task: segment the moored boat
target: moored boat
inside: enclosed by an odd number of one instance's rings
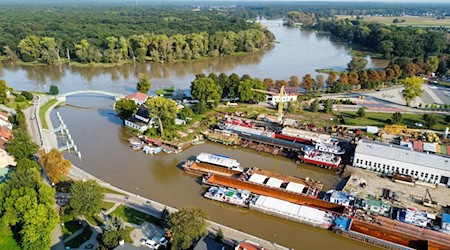
[[[338,155],[341,155],[345,153],[345,150],[340,147],[339,145],[339,141],[334,139],[329,139],[331,140],[323,141],[319,141],[315,143],[315,149],[321,151],[321,152],[330,153]]]
[[[251,197],[251,195],[250,191],[224,187],[218,187],[214,186],[209,188],[207,192],[204,195],[204,197],[209,199],[234,205],[243,207],[247,207]]]
[[[183,170],[189,173],[199,176],[201,176],[209,174],[216,174],[226,176],[236,176],[240,175],[243,171],[236,170],[214,165],[211,164],[187,160],[182,166]]]
[[[242,172],[243,168],[240,167],[240,163],[235,160],[223,155],[204,153],[204,152],[197,155],[196,160],[199,162],[211,164]]]
[[[225,130],[216,129],[212,132],[208,131],[202,133],[206,138],[207,139],[211,141],[221,143],[225,145],[237,145],[239,142],[239,138],[238,134]]]
[[[162,148],[160,147],[156,147],[144,146],[142,149],[143,152],[147,154],[151,154],[155,155],[160,153],[162,150]]]
[[[314,208],[289,202],[271,197],[260,195],[255,195],[251,200],[249,204],[249,209],[272,215],[296,222],[307,224],[323,229],[329,229],[333,224],[335,218],[333,214],[329,212],[327,212]]]
[[[304,155],[299,155],[300,162],[303,162],[315,165],[322,167],[334,169],[338,169],[340,166],[341,160],[342,160],[340,156],[336,156],[336,155],[329,153],[322,152],[318,150],[313,150],[309,149],[304,151]]]

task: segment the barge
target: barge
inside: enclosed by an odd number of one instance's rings
[[[204,135],[206,139],[211,140],[209,141],[220,143],[226,145],[238,145],[240,141],[238,134],[225,130],[216,129],[213,131],[208,131],[201,133]]]
[[[248,207],[249,202],[251,197],[251,193],[249,191],[245,190],[233,189],[235,188],[219,187],[214,186],[209,188],[207,192],[204,195],[204,197],[213,200],[238,206],[243,207]]]
[[[248,168],[240,177],[240,179],[243,180],[256,183],[274,188],[282,189],[287,191],[305,195],[310,197],[317,198],[323,187],[323,183],[319,181],[315,181],[308,178],[304,179],[296,177],[281,174],[256,168]]]
[[[211,186],[221,186],[230,187],[236,189],[247,190],[254,194],[266,196],[275,198],[297,204],[304,205],[328,211],[342,214],[345,210],[345,206],[337,204],[332,203],[311,197],[284,189],[271,187],[269,186],[247,181],[226,176],[214,174],[203,177],[202,182],[204,185]]]
[[[197,162],[209,164],[214,165],[225,168],[242,172],[244,170],[240,167],[240,163],[235,160],[223,155],[204,153],[199,153],[201,154],[197,155],[196,160]]]
[[[261,195],[257,195],[250,201],[249,206],[250,209],[279,217],[296,222],[311,225],[323,229],[329,229],[333,224],[334,220],[334,216],[332,213],[323,211],[315,208],[300,205],[282,200],[271,197]]]
[[[193,161],[189,161],[188,159],[182,166],[183,170],[194,175],[201,176],[205,175],[206,174],[215,174],[227,176],[231,177],[232,176],[238,176],[243,172],[239,170],[230,169],[214,165]]]

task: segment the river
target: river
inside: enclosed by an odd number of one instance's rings
[[[290,28],[282,25],[281,21],[272,21],[262,20],[262,24],[268,27],[276,36],[277,42],[273,48],[242,56],[232,57],[234,56],[220,57],[198,61],[166,63],[159,63],[125,64],[120,66],[106,67],[71,66],[67,65],[55,66],[22,66],[6,64],[0,67],[0,79],[4,79],[9,85],[21,90],[31,90],[48,91],[51,84],[58,86],[61,92],[67,92],[84,89],[106,90],[120,93],[133,91],[140,73],[146,73],[150,75],[154,90],[166,87],[188,88],[195,75],[202,72],[208,74],[213,71],[218,74],[222,72],[242,74],[248,74],[253,77],[279,79],[288,80],[291,75],[298,75],[300,79],[307,73],[316,74],[314,69],[325,68],[344,69],[351,58],[344,45],[330,41],[329,37],[320,35],[313,31]],[[369,62],[368,67],[381,68],[387,66],[387,60],[373,59],[368,58]]]
[[[58,124],[55,112],[59,111],[68,127],[82,155],[82,160],[78,159],[74,154],[66,154],[66,157],[79,167],[105,181],[126,190],[171,206],[178,207],[196,206],[208,210],[210,219],[223,224],[263,238],[282,245],[297,249],[373,249],[371,246],[341,237],[331,232],[296,223],[244,209],[209,200],[201,196],[204,191],[199,179],[185,173],[180,168],[181,162],[202,152],[220,153],[231,157],[241,162],[241,166],[252,166],[289,175],[301,177],[307,177],[324,182],[324,191],[334,187],[342,180],[334,172],[307,165],[299,165],[283,157],[260,153],[252,150],[243,150],[211,143],[191,147],[178,155],[163,153],[157,156],[150,156],[140,152],[132,151],[127,140],[129,136],[121,126],[121,120],[114,116],[112,108],[113,100],[107,97],[80,96],[68,97],[67,102],[71,106],[63,106],[53,111],[52,120],[54,124]]]
[[[121,122],[113,114],[112,105],[114,101],[107,97],[75,96],[67,98],[67,103],[73,105],[58,108],[82,154],[82,161],[73,155],[67,154],[68,159],[81,168],[103,180],[121,188],[175,207],[197,206],[208,210],[210,219],[226,225],[283,245],[297,249],[375,249],[368,245],[341,237],[331,232],[208,200],[202,197],[203,189],[198,180],[184,173],[179,167],[180,162],[201,152],[221,153],[236,159],[244,166],[253,166],[290,175],[315,179],[324,182],[324,190],[332,188],[342,180],[331,172],[313,166],[297,165],[286,158],[226,147],[221,145],[208,143],[190,148],[179,155],[170,155],[150,156],[132,151],[126,141],[127,135],[121,127]],[[71,67],[67,65],[59,66],[25,66],[3,65],[0,69],[0,79],[5,79],[9,85],[17,89],[47,91],[50,85],[56,84],[62,92],[84,89],[107,90],[117,92],[129,92],[133,91],[139,73],[149,73],[155,89],[170,86],[181,88],[187,88],[196,73],[220,72],[246,74],[262,78],[287,79],[292,75],[302,76],[307,73],[314,73],[315,68],[344,68],[351,58],[344,46],[314,32],[285,27],[280,22],[262,21],[275,34],[278,43],[269,50],[238,57],[224,57],[192,62],[141,64],[127,64],[115,67]],[[369,67],[386,67],[386,61],[370,60]],[[54,110],[52,116],[53,122],[57,123]],[[87,108],[77,108],[72,106],[78,106]]]

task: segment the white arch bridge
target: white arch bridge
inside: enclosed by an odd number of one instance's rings
[[[125,97],[125,94],[112,92],[108,91],[96,90],[77,90],[79,91],[74,91],[66,93],[60,94],[58,95],[57,99],[60,101],[66,101],[66,97],[68,96],[82,94],[94,94],[110,96],[115,98],[115,100],[121,99],[121,98]]]

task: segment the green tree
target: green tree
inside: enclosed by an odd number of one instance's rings
[[[313,112],[318,112],[319,108],[319,101],[320,100],[316,99],[311,103],[310,110]]]
[[[27,91],[22,91],[21,94],[22,95],[29,101],[33,100],[34,97],[32,93]]]
[[[208,78],[199,78],[194,80],[191,84],[191,89],[192,97],[200,102],[204,102],[207,106],[208,108],[212,108],[216,106],[219,103],[221,95],[222,95],[222,91],[221,87],[216,85],[212,79]]]
[[[137,110],[138,106],[137,105],[134,101],[129,99],[124,98],[117,101],[114,106],[116,112],[120,118],[124,120],[127,119],[133,115],[134,115]]]
[[[446,115],[444,119],[445,123],[450,124],[450,115]]]
[[[8,100],[8,92],[9,88],[4,80],[0,80],[0,104],[5,104]]]
[[[357,116],[360,118],[364,118],[366,115],[366,111],[365,113],[366,107],[360,107],[357,112]]]
[[[53,189],[44,183],[37,168],[30,168],[23,166],[23,161],[19,161],[18,166],[4,183],[0,185],[0,220],[3,226],[14,226],[19,233],[21,249],[31,250],[38,249],[49,249],[51,241],[50,235],[58,221],[58,216],[56,212],[53,208],[55,194]]]
[[[439,118],[438,115],[432,113],[428,113],[423,115],[423,119],[426,127],[430,129],[436,124],[437,124]]]
[[[19,42],[18,46],[17,46],[20,52],[21,59],[25,62],[29,62],[36,61],[39,57],[41,48],[40,39],[39,37],[32,35],[26,37]]]
[[[323,89],[323,88],[325,85],[325,79],[324,75],[320,74],[319,73],[316,77],[315,81],[314,82],[314,87],[315,91],[319,91],[319,90]]]
[[[396,112],[392,114],[391,119],[392,123],[395,124],[399,124],[401,122],[402,118],[402,114],[400,112]]]
[[[37,144],[33,142],[27,132],[27,131],[20,129],[18,129],[13,131],[13,135],[14,135],[13,139],[8,142],[6,149],[7,152],[16,159],[16,161],[26,158],[31,158],[37,151],[39,147]]]
[[[161,213],[161,223],[163,228],[169,228],[170,226],[170,214],[167,208],[165,206]]]
[[[51,96],[52,95],[57,95],[59,94],[59,90],[57,86],[53,85],[51,85],[50,88],[49,92]]]
[[[368,61],[365,58],[357,56],[354,56],[350,62],[348,63],[347,68],[350,71],[360,71],[365,69],[367,65]]]
[[[403,82],[404,88],[402,91],[402,95],[406,102],[407,106],[409,106],[411,101],[418,97],[422,96],[423,92],[422,85],[423,85],[423,81],[420,77],[416,77],[415,76],[411,77],[407,77]]]
[[[220,243],[223,243],[224,239],[224,234],[221,228],[219,226],[219,229],[216,236],[216,241]]]
[[[146,104],[149,110],[150,116],[152,117],[156,117],[160,119],[161,123],[160,125],[161,135],[163,135],[163,128],[168,126],[174,123],[174,120],[177,116],[177,106],[176,102],[170,99],[167,99],[163,97],[155,97],[147,100]]]
[[[86,181],[78,181],[74,183],[71,189],[71,194],[69,202],[69,206],[73,215],[76,216],[84,215],[85,216],[91,216],[96,214],[100,212],[101,208],[102,201],[104,196],[101,186],[94,180],[88,180]]]
[[[207,219],[207,211],[197,208],[181,208],[178,212],[171,214],[170,221],[170,229],[173,235],[172,240],[172,245],[174,249],[187,249],[192,246],[193,241],[199,239],[207,234],[206,226],[207,226],[205,219]]]
[[[178,115],[179,118],[183,120],[187,120],[187,118],[192,118],[194,115],[194,113],[190,107],[186,106],[183,107],[183,108],[179,110]]]
[[[23,131],[27,131],[27,126],[26,119],[25,115],[21,109],[17,109],[16,112],[16,114],[14,118],[14,125],[16,125],[18,129],[21,129]]]
[[[66,176],[69,171],[72,165],[70,161],[65,159],[64,158],[62,152],[61,152],[57,149],[53,148],[49,153],[42,152],[40,158],[39,157],[39,162],[43,167],[47,175],[52,183],[58,183],[61,177]]]
[[[328,99],[325,101],[324,108],[325,113],[331,113],[333,110],[333,101],[332,99]]]
[[[147,94],[151,87],[152,86],[150,82],[149,77],[147,74],[141,74],[136,88],[139,92]]]
[[[429,56],[427,60],[427,73],[434,73],[438,70],[439,66],[439,58],[436,56]]]

